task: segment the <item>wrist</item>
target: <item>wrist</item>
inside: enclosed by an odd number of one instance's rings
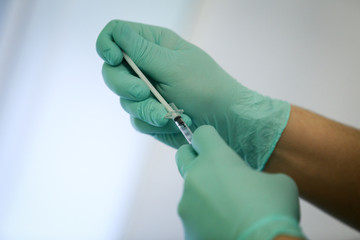
[[[248,97],[244,100],[237,101],[237,104],[232,105],[229,110],[229,114],[233,116],[232,118],[234,119],[232,128],[237,130],[232,133],[235,136],[231,139],[235,139],[233,146],[234,150],[253,168],[258,170],[262,170],[274,150],[277,143],[288,122],[290,111],[290,104],[285,101],[270,98],[249,90],[245,93]]]
[[[280,236],[287,236],[302,239],[306,239],[299,226],[298,221],[293,218],[286,216],[271,216],[273,217],[268,217],[261,220],[252,225],[252,226],[240,234],[240,236],[236,239],[241,240],[268,240],[275,239]]]
[[[303,238],[294,237],[290,236],[280,235],[276,237],[275,236],[274,240],[303,240]]]

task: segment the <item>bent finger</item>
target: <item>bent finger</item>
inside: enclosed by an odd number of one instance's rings
[[[129,113],[132,117],[137,118],[154,126],[161,127],[165,126],[168,123],[169,119],[165,118],[167,112],[163,106],[155,99],[154,100],[153,96],[142,101],[132,101],[124,98],[120,98],[120,101],[121,105],[125,111]]]
[[[170,120],[167,124],[161,127],[159,127],[152,125],[137,118],[131,117],[131,122],[134,128],[139,131],[146,134],[163,134],[180,133],[180,131],[174,122]],[[188,116],[183,114],[182,117],[185,122],[188,126],[189,126],[193,125],[191,120]]]
[[[148,86],[139,78],[132,75],[132,71],[127,65],[123,64],[115,67],[108,64],[104,63],[102,70],[103,77],[106,84],[113,92],[119,96],[130,100],[134,100],[138,101],[146,99],[150,96],[150,90]]]
[[[111,65],[116,65],[120,64],[123,58],[123,56],[120,48],[113,40],[113,32],[116,26],[116,24],[117,20],[112,20],[114,21],[109,22],[100,33],[97,39],[96,44],[96,50],[99,56],[106,62]]]

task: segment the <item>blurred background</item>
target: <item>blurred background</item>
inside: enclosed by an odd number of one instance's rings
[[[183,230],[176,208],[182,192],[182,182],[174,160],[175,150],[133,130],[128,116],[120,107],[118,97],[105,87],[101,74],[102,60],[96,55],[95,42],[98,34],[110,19],[123,19],[168,27],[205,50],[225,69],[247,87],[273,97],[283,99],[354,127],[360,128],[359,102],[360,76],[360,1],[220,1],[168,0],[140,1],[105,0],[101,1],[69,0],[54,1],[40,0],[0,0],[0,240],[34,239],[38,240],[73,239],[101,240],[108,239],[183,239]],[[359,233],[346,226],[302,200],[301,205],[301,225],[310,239],[359,239]]]

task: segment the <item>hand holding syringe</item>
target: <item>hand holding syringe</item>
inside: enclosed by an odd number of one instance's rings
[[[125,60],[126,60],[129,65],[134,71],[146,84],[149,88],[150,90],[158,100],[165,108],[168,112],[168,113],[165,117],[173,119],[173,120],[188,142],[190,144],[191,144],[192,138],[192,133],[190,129],[187,125],[183,120],[181,116],[182,110],[177,109],[175,105],[173,103],[169,105],[166,101],[151,83],[136,65],[128,55],[124,52],[122,52]]]
[[[177,124],[189,141],[192,133],[179,117],[181,113],[166,103],[156,89],[145,84],[146,80],[142,81],[134,77],[127,67],[121,64],[123,57],[122,50],[129,54],[139,67],[153,80],[159,91],[165,98],[170,99],[180,106],[186,109],[186,113],[181,116],[194,129],[203,125],[213,125],[225,142],[255,169],[262,169],[270,156],[287,122],[290,110],[290,105],[283,101],[273,99],[246,88],[219,66],[206,52],[183,39],[173,32],[165,28],[116,20],[109,23],[100,34],[97,41],[97,52],[106,62],[103,67],[103,75],[106,83],[114,92],[120,96],[122,106],[131,116],[133,126],[140,132],[151,135],[168,145],[178,148],[185,142],[183,136],[164,118],[165,112],[162,104],[170,114],[168,114]],[[150,94],[149,87],[153,94],[161,103],[155,100]],[[135,70],[135,65],[130,66],[141,76],[140,71]],[[220,44],[227,43],[225,39]],[[191,116],[191,120],[186,117]]]

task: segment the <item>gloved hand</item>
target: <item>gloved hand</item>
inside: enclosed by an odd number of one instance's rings
[[[185,181],[183,195],[178,207],[178,211],[184,226],[186,239],[244,239],[259,240],[272,239],[279,235],[284,235],[304,238],[299,226],[299,204],[297,187],[293,180],[284,174],[269,174],[256,171],[247,166],[243,161],[221,138],[212,126],[201,126],[194,132],[192,145],[183,145],[175,155],[179,170]]]
[[[123,59],[121,49],[125,51],[150,80],[160,93],[169,103],[173,102],[189,116],[184,119],[193,130],[202,125],[213,125],[225,141],[252,167],[261,170],[270,156],[288,120],[290,109],[290,105],[286,102],[272,99],[261,95],[244,87],[228,74],[209,56],[199,48],[189,43],[168,29],[136,23],[114,20],[109,23],[100,34],[97,40],[97,52],[106,62],[103,66],[103,76],[108,87],[121,97],[121,105],[131,116],[131,120],[134,127],[141,132],[149,134],[169,145],[177,148],[186,142],[171,120],[164,118],[166,111],[150,93],[148,88],[132,71]]]

